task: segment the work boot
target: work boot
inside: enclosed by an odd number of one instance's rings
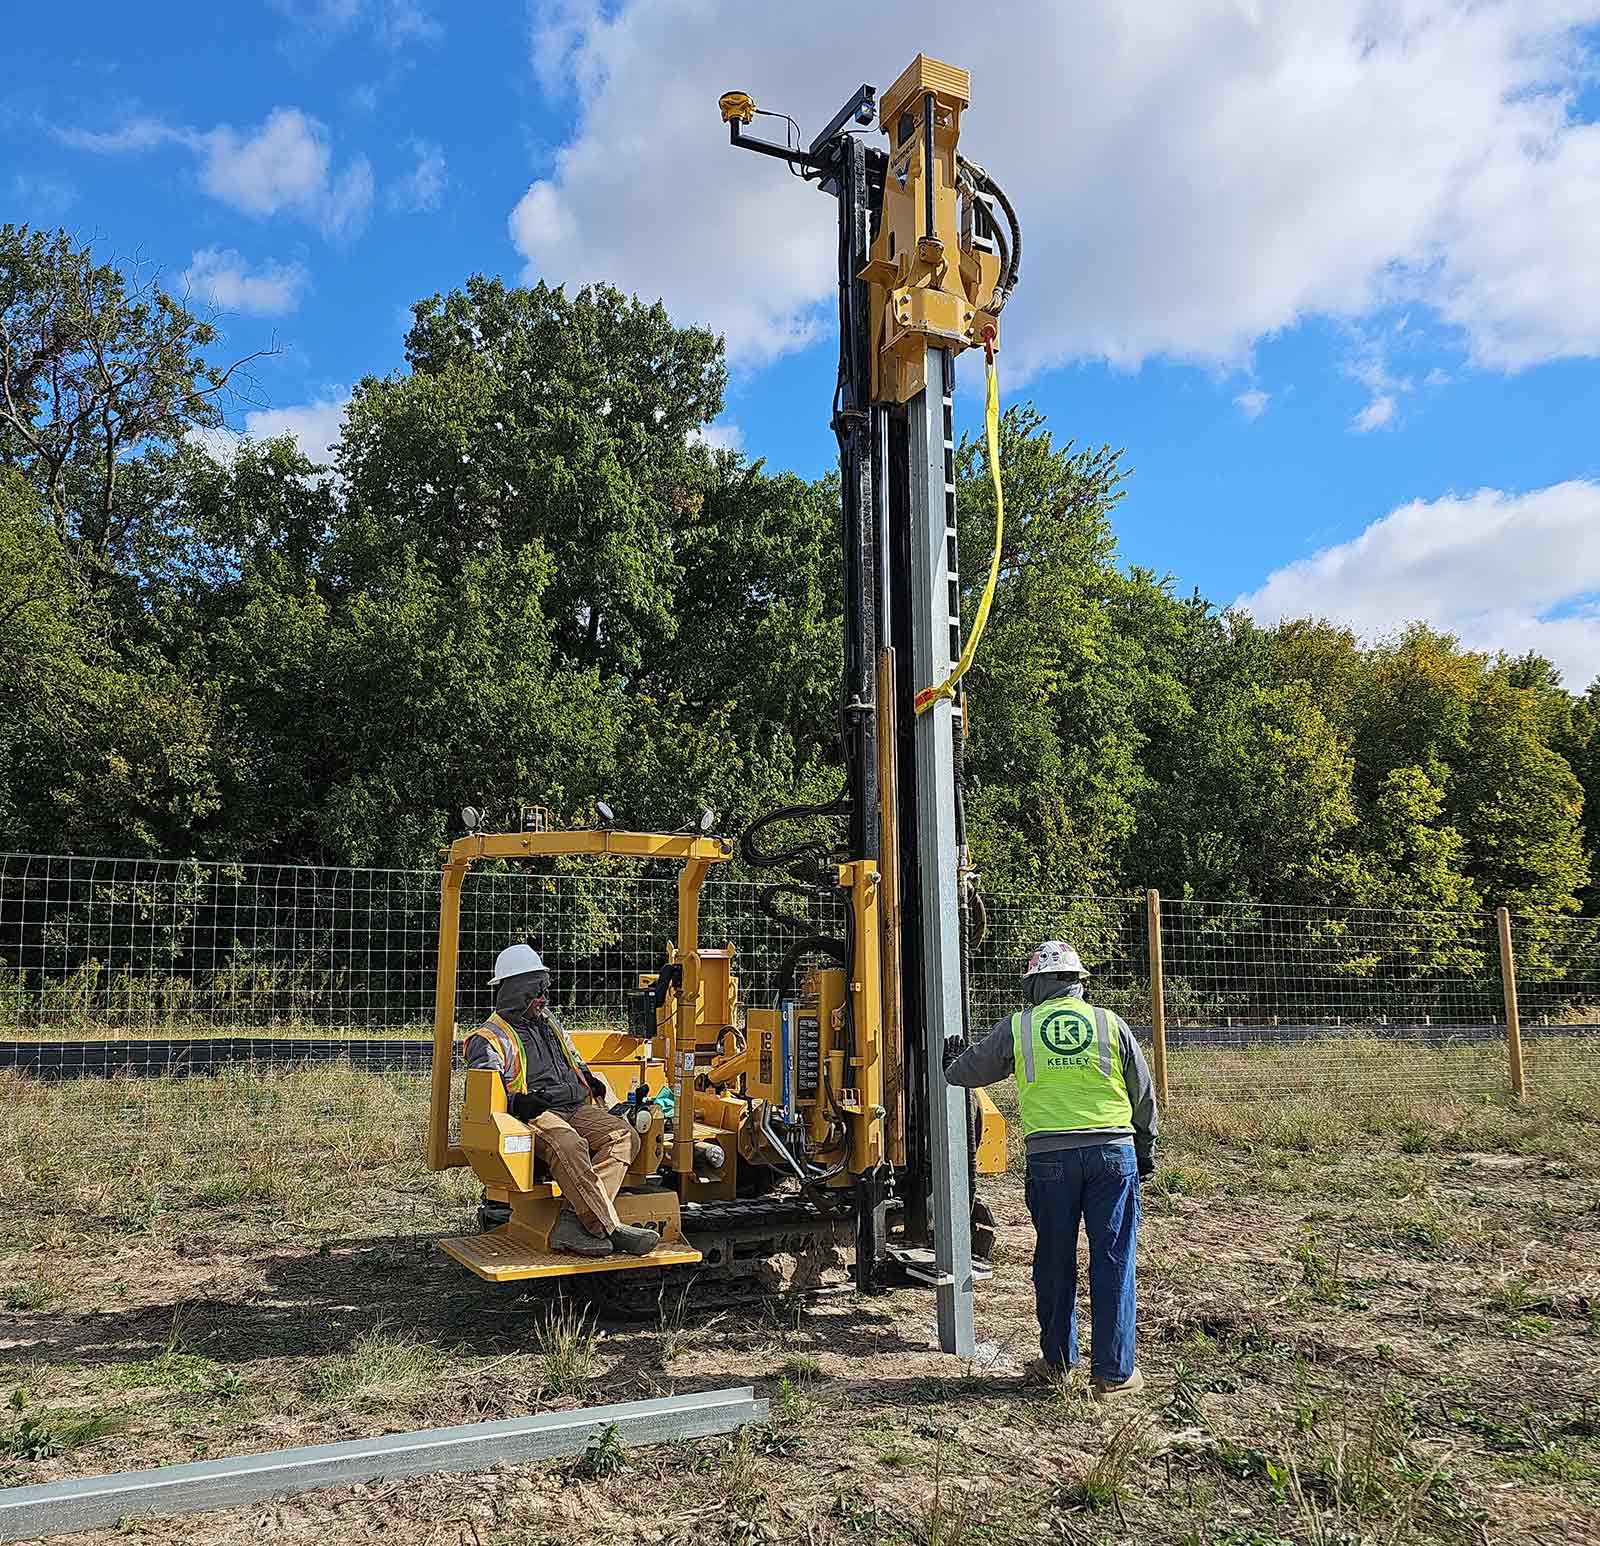
[[[1143,1390],[1145,1382],[1140,1371],[1136,1366],[1128,1378],[1121,1382],[1113,1382],[1097,1379],[1092,1382],[1094,1398],[1097,1402],[1104,1403],[1139,1394]]]
[[[1049,1363],[1041,1357],[1025,1362],[1022,1372],[1022,1383],[1027,1386],[1036,1387],[1047,1387],[1061,1384],[1070,1378],[1072,1370]]]
[[[660,1232],[651,1228],[622,1223],[609,1232],[609,1243],[617,1251],[638,1256],[648,1255],[660,1242]]]
[[[571,1209],[567,1208],[561,1212],[549,1235],[549,1250],[587,1257],[604,1257],[613,1254],[612,1242],[604,1235],[591,1232]]]

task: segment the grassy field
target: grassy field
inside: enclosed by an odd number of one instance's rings
[[[1035,1349],[1028,1264],[1033,1242],[1017,1170],[985,1184],[1001,1225],[996,1277],[978,1293],[985,1357],[967,1366],[936,1353],[931,1302],[917,1295],[788,1294],[709,1314],[670,1295],[650,1324],[601,1325],[556,1296],[479,1283],[432,1248],[437,1235],[469,1227],[475,1190],[462,1172],[431,1176],[419,1163],[422,1081],[322,1069],[201,1080],[58,1084],[0,1079],[0,1474],[13,1483],[754,1380],[772,1402],[772,1421],[733,1439],[385,1486],[350,1488],[192,1520],[126,1522],[121,1534],[153,1541],[305,1541],[568,1542],[1150,1542],[1168,1546],[1600,1540],[1600,1058],[1592,1042],[1530,1047],[1530,1102],[1517,1109],[1492,1096],[1503,1070],[1476,1055],[1350,1047],[1331,1086],[1326,1048],[1193,1053],[1174,1061],[1174,1102],[1141,1238],[1141,1357],[1150,1392],[1128,1410],[1100,1411],[1075,1381],[1042,1392],[1018,1389],[1014,1371]]]

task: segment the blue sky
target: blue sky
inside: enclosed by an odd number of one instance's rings
[[[1316,610],[1378,635],[1419,615],[1485,648],[1545,649],[1579,688],[1600,670],[1600,98],[1593,68],[1600,0],[1317,0],[1273,6],[1251,0],[1085,0],[1068,22],[1048,0],[1016,4],[995,36],[974,36],[961,6],[890,4],[871,14],[828,0],[794,13],[718,0],[451,7],[440,0],[279,0],[231,7],[77,5],[70,22],[37,7],[11,20],[0,105],[2,218],[65,226],[217,304],[230,347],[279,343],[234,424],[325,445],[352,382],[399,367],[407,305],[476,271],[617,283],[726,331],[735,374],[717,436],[776,465],[815,475],[830,459],[832,202],[728,145],[714,108],[720,90],[739,85],[814,130],[862,78],[885,87],[919,46],[974,70],[964,143],[1013,192],[1028,239],[1022,286],[1006,320],[1005,391],[1036,400],[1060,436],[1124,446],[1135,474],[1117,520],[1123,555],[1225,603],[1244,596],[1261,617]],[[976,417],[978,365],[967,362],[961,413]]]

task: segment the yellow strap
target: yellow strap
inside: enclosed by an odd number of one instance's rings
[[[993,555],[985,588],[959,662],[942,684],[919,691],[914,701],[915,712],[920,715],[941,698],[953,698],[955,686],[971,666],[988,619],[1000,571],[1004,519],[1003,498],[999,466],[999,399],[995,364],[992,355],[988,360],[986,415],[986,430],[988,461],[996,499],[996,525]]]

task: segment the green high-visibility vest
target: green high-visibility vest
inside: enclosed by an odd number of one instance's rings
[[[1011,1021],[1021,1117],[1026,1134],[1132,1127],[1133,1113],[1122,1073],[1119,1025],[1113,1013],[1075,998],[1056,998],[1014,1015]]]

